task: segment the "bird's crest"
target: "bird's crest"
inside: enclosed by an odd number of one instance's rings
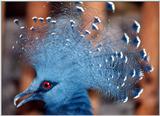
[[[19,36],[20,37],[19,42],[22,41],[21,44],[22,46],[21,51],[26,57],[30,63],[34,66],[35,70],[40,72],[41,78],[45,78],[43,74],[49,73],[55,81],[70,80],[74,82],[84,84],[85,89],[96,89],[102,91],[106,95],[114,97],[114,99],[119,101],[126,102],[130,97],[137,98],[143,91],[143,89],[137,88],[136,89],[135,84],[141,80],[145,72],[151,72],[154,68],[148,64],[148,55],[144,48],[140,48],[141,41],[139,37],[140,25],[137,21],[133,20],[132,25],[130,29],[132,33],[130,35],[126,32],[115,32],[118,26],[113,29],[115,27],[109,26],[113,23],[103,24],[103,22],[99,17],[95,15],[87,26],[83,27],[82,20],[78,19],[86,12],[84,7],[82,7],[81,3],[76,3],[76,4],[68,14],[68,12],[56,18],[50,17],[43,18],[34,16],[32,19],[35,23],[39,21],[42,23],[46,22],[45,26],[36,28],[32,27],[28,28],[30,32],[26,34],[24,33]],[[115,7],[112,2],[108,2],[107,7],[109,11],[115,12]],[[26,27],[20,25],[18,19],[15,19],[14,22],[19,25],[20,29],[25,29]],[[102,24],[104,28],[101,31],[99,27]],[[95,44],[95,40],[99,37],[99,41]],[[98,32],[98,34],[93,34],[94,32]],[[25,45],[22,44],[25,42]],[[133,38],[129,37],[132,36]]]

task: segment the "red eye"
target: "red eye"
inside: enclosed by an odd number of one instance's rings
[[[49,89],[53,86],[52,85],[50,82],[46,81],[45,80],[42,84],[42,86],[43,88],[48,90]]]

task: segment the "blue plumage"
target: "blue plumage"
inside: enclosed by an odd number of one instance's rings
[[[47,17],[46,20],[49,25],[48,30],[44,36],[31,42],[25,46],[25,55],[28,59],[29,63],[32,64],[35,69],[37,74],[35,79],[30,86],[26,91],[20,94],[15,97],[15,102],[21,97],[29,93],[33,95],[17,105],[18,108],[25,103],[32,100],[41,100],[45,102],[46,114],[92,114],[92,110],[87,91],[89,89],[94,89],[103,92],[106,96],[109,95],[113,97],[117,101],[126,102],[130,98],[136,98],[142,93],[143,89],[135,88],[135,84],[140,80],[144,72],[149,72],[153,69],[151,67],[145,59],[147,55],[145,50],[141,50],[137,49],[140,45],[140,40],[136,35],[132,42],[127,34],[122,35],[118,36],[113,36],[109,26],[99,33],[100,40],[95,46],[93,43],[96,37],[94,37],[89,40],[88,38],[92,33],[93,31],[97,31],[99,30],[98,26],[101,21],[97,16],[93,17],[93,22],[90,27],[86,30],[80,29],[81,21],[77,18],[72,16],[64,15],[54,20],[50,17]],[[82,13],[85,12],[83,8],[77,5],[77,10]],[[136,32],[137,26],[133,26],[134,30],[132,31]],[[35,22],[39,19],[35,17],[33,19]],[[109,10],[113,9],[113,6],[107,6],[111,9]],[[45,19],[40,18],[41,23]]]

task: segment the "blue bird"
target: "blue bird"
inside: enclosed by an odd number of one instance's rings
[[[104,30],[99,32],[99,36],[100,40],[96,45],[93,45],[93,41],[97,38],[90,36],[92,32],[99,31],[98,25],[102,23],[99,17],[95,16],[90,27],[86,30],[80,29],[81,22],[78,18],[71,16],[67,15],[63,15],[54,20],[50,17],[45,18],[49,26],[46,33],[41,39],[35,39],[25,46],[23,50],[28,61],[33,66],[36,71],[36,77],[28,88],[24,91],[16,96],[15,95],[14,103],[17,107],[17,108],[28,102],[35,100],[42,100],[45,104],[44,109],[45,107],[46,114],[69,114],[89,115],[93,114],[91,105],[89,97],[87,91],[89,89],[93,89],[101,92],[107,96],[112,96],[115,101],[122,102],[126,102],[130,98],[138,98],[143,91],[143,89],[134,86],[139,82],[142,78],[145,72],[150,72],[154,69],[149,64],[147,59],[148,55],[144,49],[139,49],[140,43],[140,39],[137,34],[139,33],[140,27],[137,21],[133,22],[133,26],[131,28],[132,32],[136,33],[134,39],[130,39],[127,33],[119,36],[113,36],[111,30],[110,32],[110,27],[106,27]],[[82,7],[77,5],[77,12],[83,13],[86,10]],[[33,17],[33,20],[43,22],[45,19],[41,18]],[[17,101],[21,98],[28,95],[30,95],[21,101],[17,104]],[[36,28],[33,27],[29,30],[36,34]],[[113,6],[109,6],[110,10],[115,9]],[[92,37],[92,40],[87,38]],[[109,5],[115,5],[110,3],[109,3]],[[17,18],[15,22],[17,23]]]

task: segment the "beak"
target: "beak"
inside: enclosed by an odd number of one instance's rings
[[[40,96],[37,91],[31,91],[30,89],[26,89],[26,90],[19,94],[15,96],[14,101],[14,105],[18,108],[25,104],[26,103],[30,101],[37,100],[41,100]],[[22,99],[17,105],[17,101],[18,101],[22,98]],[[26,97],[28,98],[24,98],[24,99],[21,97]]]

